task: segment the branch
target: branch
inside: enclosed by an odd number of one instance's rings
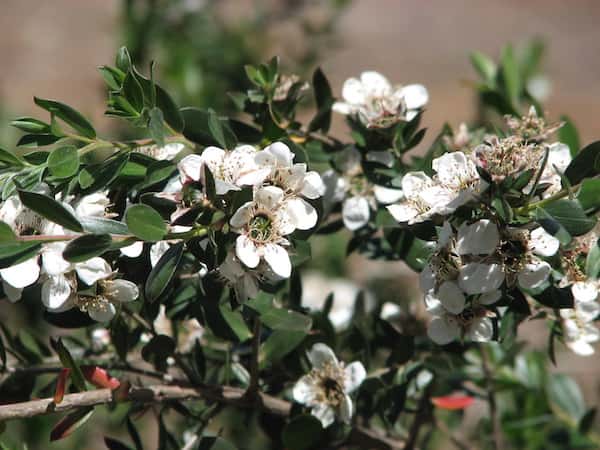
[[[482,364],[482,368],[486,383],[487,394],[491,421],[493,442],[495,450],[500,450],[504,448],[502,430],[500,418],[498,414],[495,393],[493,383],[493,378],[487,353],[483,345],[480,349]]]
[[[5,405],[0,405],[0,423],[8,420],[29,418],[38,416],[70,411],[87,406],[94,406],[119,402],[126,402],[157,403],[175,400],[210,400],[224,404],[250,409],[259,408],[266,413],[287,418],[291,410],[291,402],[259,392],[256,394],[261,401],[257,402],[245,397],[245,389],[228,386],[218,387],[190,387],[171,385],[152,385],[145,387],[134,387],[122,395],[108,389],[101,389],[65,395],[61,403],[57,404],[50,398]],[[400,450],[404,448],[403,443],[384,437],[372,430],[357,426],[352,431],[348,439],[349,443],[357,444],[364,448],[379,450]]]

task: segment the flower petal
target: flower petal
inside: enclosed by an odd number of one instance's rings
[[[356,390],[362,383],[366,377],[366,371],[363,365],[360,361],[354,361],[346,366],[344,370],[344,393],[350,393]]]
[[[253,202],[247,202],[240,207],[239,207],[233,215],[230,220],[230,225],[234,228],[241,228],[245,226],[249,222],[252,217],[253,207]]]
[[[375,71],[365,71],[361,73],[360,80],[362,84],[363,89],[367,96],[379,97],[383,97],[387,96],[391,94],[391,85],[385,76]]]
[[[518,273],[518,282],[520,286],[526,289],[534,289],[542,285],[548,278],[551,271],[551,267],[548,263],[541,261],[537,261],[524,265],[526,266]]]
[[[116,312],[116,308],[112,303],[108,302],[95,302],[92,306],[88,307],[87,311],[90,317],[94,320],[100,322],[107,322],[111,320],[115,316]]]
[[[596,283],[591,281],[582,281],[572,284],[571,291],[576,301],[584,303],[594,301],[598,296],[598,287]]]
[[[312,228],[316,225],[318,218],[317,212],[313,206],[301,198],[296,197],[288,200],[285,203],[287,211],[295,228],[302,230],[308,230]],[[285,235],[290,233],[281,233]]]
[[[445,281],[440,286],[436,294],[437,297],[445,309],[453,314],[460,314],[464,309],[466,300],[464,294],[456,282],[450,281]]]
[[[283,199],[285,194],[283,190],[275,186],[266,186],[256,191],[255,196],[255,202],[268,210],[274,210],[280,203]]]
[[[339,414],[340,418],[344,423],[349,424],[351,420],[353,413],[353,404],[351,399],[349,395],[344,395],[339,408]]]
[[[129,302],[135,300],[139,297],[139,289],[133,282],[121,279],[109,280],[103,284],[103,294],[112,301],[123,303]]]
[[[293,388],[292,394],[293,400],[301,404],[310,405],[314,402],[316,393],[318,386],[315,386],[315,378],[308,375],[304,375],[297,381]]]
[[[307,352],[307,356],[312,366],[317,369],[322,368],[327,364],[338,366],[339,363],[335,354],[331,348],[325,344],[321,343],[317,343]]]
[[[326,428],[332,424],[335,420],[335,412],[333,408],[327,404],[323,403],[319,403],[312,408],[311,414],[319,420],[324,428]]]
[[[140,256],[143,250],[143,242],[139,241],[125,247],[120,248],[120,252],[124,255],[131,258],[135,258]]]
[[[460,336],[460,330],[458,326],[455,322],[449,321],[443,316],[434,316],[430,322],[428,328],[427,333],[431,340],[440,345],[444,345],[449,343],[456,339]]]
[[[40,275],[40,268],[38,264],[38,257],[35,256],[27,260],[13,266],[5,268],[0,270],[0,275],[3,280],[15,288],[24,288],[35,283]]]
[[[486,219],[482,219],[471,224],[463,223],[458,230],[456,251],[461,255],[489,255],[493,253],[498,245],[500,239],[498,229],[495,223]]]
[[[483,317],[475,320],[469,327],[468,331],[467,336],[470,340],[477,342],[486,342],[490,341],[493,337],[493,325],[491,320],[487,317]]]
[[[366,95],[365,90],[360,80],[354,78],[350,78],[345,81],[342,90],[342,96],[344,100],[348,103],[352,105],[359,105],[364,103],[366,99]]]
[[[470,295],[487,293],[498,289],[504,280],[504,273],[500,264],[468,263],[461,269],[458,280],[459,285],[464,292]]]
[[[325,191],[325,185],[321,177],[318,172],[310,171],[305,174],[304,178],[304,182],[300,194],[309,199],[315,199],[320,197],[324,195]]]
[[[354,231],[364,226],[368,223],[370,216],[370,209],[368,200],[364,197],[360,196],[355,196],[347,199],[343,202],[342,213],[344,224],[348,229]]]
[[[385,187],[384,186],[374,185],[373,188],[373,192],[376,199],[380,204],[389,204],[394,203],[400,201],[404,197],[404,193],[401,189],[397,189]]]
[[[67,244],[60,242],[46,244],[44,247],[41,258],[42,262],[42,267],[45,273],[51,276],[53,276],[65,273],[71,270],[71,264],[63,258],[62,254]]]
[[[169,250],[170,244],[166,241],[159,241],[155,243],[150,247],[149,255],[152,268],[156,265],[163,255]]]
[[[533,252],[534,253],[541,256],[548,257],[554,255],[558,251],[560,244],[559,240],[545,231],[541,226],[531,231],[530,236],[530,242],[529,242]]]
[[[63,311],[72,307],[72,303],[70,301],[72,294],[72,290],[65,276],[61,275],[56,276],[52,276],[43,283],[41,291],[41,298],[42,302],[48,310],[57,312],[59,311]]]
[[[240,260],[243,264],[250,268],[254,268],[257,267],[260,261],[260,256],[256,247],[253,241],[248,238],[244,235],[240,235],[236,240],[236,255]]]
[[[264,258],[275,274],[284,278],[288,278],[291,274],[291,263],[288,252],[281,246],[276,244],[266,244],[264,247]]]
[[[98,257],[94,257],[84,262],[75,264],[75,269],[79,278],[87,285],[91,285],[100,280],[101,279],[107,278],[112,274],[112,270],[109,264],[102,258]]]
[[[402,87],[400,93],[404,100],[407,109],[410,110],[423,108],[427,104],[429,100],[429,95],[427,89],[423,85],[417,84],[410,84]]]
[[[180,174],[180,178],[182,183],[187,183],[191,181],[199,181],[201,177],[201,170],[203,165],[203,161],[201,155],[193,154],[185,157],[179,162],[177,166]]]

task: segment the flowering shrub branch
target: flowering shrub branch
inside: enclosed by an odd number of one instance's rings
[[[12,124],[24,132],[14,151],[0,150],[0,274],[3,296],[13,303],[41,308],[54,336],[59,328],[79,331],[45,343],[40,334],[1,325],[0,370],[5,373],[0,388],[0,421],[56,412],[69,413],[53,428],[51,439],[63,439],[90,418],[98,405],[128,402],[128,429],[137,449],[142,447],[131,418],[156,403],[162,448],[233,448],[224,434],[212,435],[209,430],[229,409],[243,409],[254,416],[266,437],[252,436],[292,450],[327,448],[420,449],[434,432],[462,446],[446,415],[479,401],[488,403],[490,415],[477,423],[482,447],[521,447],[525,432],[514,424],[533,397],[537,406],[530,420],[543,420],[573,441],[598,442],[591,428],[594,416],[571,378],[546,372],[541,354],[524,352],[518,337],[520,323],[544,319],[550,326],[548,355],[554,361],[557,342],[580,355],[591,355],[600,336],[597,328],[600,257],[597,229],[599,143],[580,148],[570,122],[548,120],[526,81],[533,71],[507,47],[499,65],[482,54],[473,54],[482,106],[504,115],[500,124],[486,119],[479,128],[445,126],[428,150],[416,152],[426,133],[419,125],[430,97],[422,84],[394,85],[378,72],[368,71],[345,82],[338,100],[320,68],[311,79],[315,112],[306,124],[296,118],[310,87],[296,76],[283,73],[276,58],[263,65],[245,67],[251,89],[229,95],[241,114],[226,118],[211,110],[178,106],[150,73],[143,76],[123,47],[113,65],[99,68],[107,86],[107,114],[127,123],[141,140],[100,139],[91,123],[72,107],[52,100],[34,99],[51,119],[17,118]],[[401,291],[387,303],[369,291],[336,293],[335,282],[306,302],[306,268],[325,254],[323,236],[348,238],[347,251],[394,265],[399,260],[418,273],[422,298],[412,301]],[[331,137],[332,113],[341,113],[349,130],[349,140]],[[187,428],[186,440],[167,427]],[[127,445],[106,437],[109,449]],[[164,385],[149,385],[146,379],[160,379]],[[183,419],[166,419],[171,410]]]

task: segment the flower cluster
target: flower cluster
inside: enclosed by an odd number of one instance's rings
[[[351,78],[345,81],[342,92],[343,101],[334,103],[333,110],[339,113],[356,117],[366,126],[372,128],[385,128],[402,121],[411,121],[421,109],[427,104],[429,97],[426,88],[419,84],[412,84],[404,86],[394,86],[382,75],[374,71],[364,71],[359,78]]]
[[[229,221],[232,231],[238,235],[235,244],[235,254],[230,254],[219,269],[220,275],[231,284],[242,299],[256,295],[258,282],[262,278],[288,278],[291,273],[291,262],[288,251],[290,244],[288,236],[296,230],[309,230],[317,225],[318,217],[316,209],[309,201],[318,199],[325,193],[325,185],[317,172],[307,170],[307,164],[294,162],[294,154],[287,145],[281,142],[276,142],[259,151],[248,145],[240,146],[230,151],[208,146],[200,155],[193,154],[182,159],[178,166],[183,184],[194,182],[207,183],[205,170],[209,170],[214,180],[216,195],[225,195],[232,191],[238,191],[246,187],[252,189],[252,200],[245,202],[234,212]]]

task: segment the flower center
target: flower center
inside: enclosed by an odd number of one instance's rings
[[[86,313],[90,310],[101,311],[107,311],[110,303],[109,300],[102,296],[87,296],[81,295],[76,298],[75,303],[78,308],[83,312]]]
[[[248,234],[250,238],[256,242],[267,242],[271,240],[275,234],[275,228],[272,220],[267,214],[263,213],[259,213],[253,217],[250,221],[248,225]]]
[[[340,405],[344,397],[344,368],[342,364],[338,365],[334,365],[330,363],[325,363],[323,367],[319,368],[313,368],[310,374],[316,381],[315,385],[317,386],[316,399],[317,403],[326,403],[334,407]]]

